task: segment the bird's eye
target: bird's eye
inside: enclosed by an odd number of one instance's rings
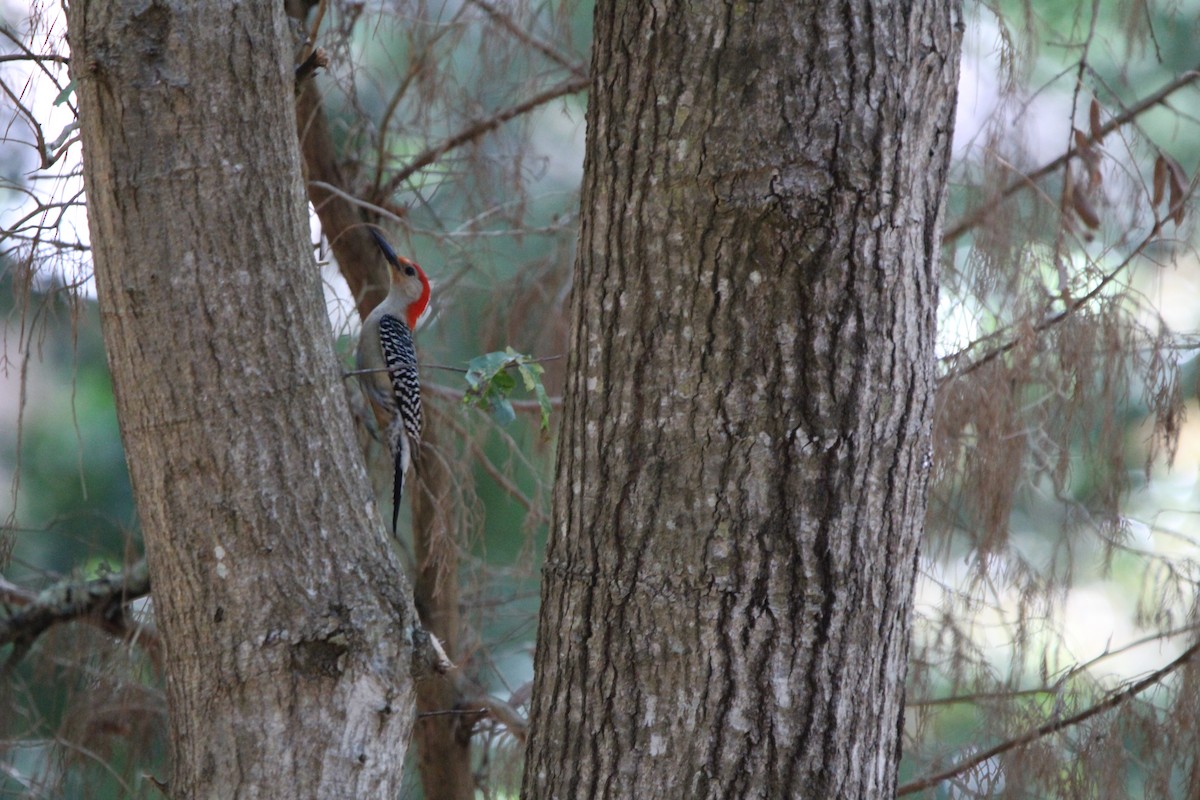
[[[405,265],[405,271],[406,275],[411,277],[416,275],[415,269],[411,266]]]

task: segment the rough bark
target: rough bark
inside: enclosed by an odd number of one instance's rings
[[[538,639],[533,715],[524,786],[526,797],[882,798],[894,793],[914,573],[928,469],[939,232],[951,136],[959,49],[958,5],[954,0],[641,4],[601,1],[597,6],[582,215],[566,400]]]
[[[412,721],[411,630],[415,619],[397,563],[388,550],[354,438],[308,238],[294,116],[291,40],[280,3],[74,0],[69,9],[69,31],[84,150],[84,172],[99,301],[121,426],[154,585],[155,610],[164,643],[173,758],[172,797],[383,797],[395,793]]]

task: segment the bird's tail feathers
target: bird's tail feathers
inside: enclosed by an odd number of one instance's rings
[[[393,491],[393,500],[392,531],[394,536],[397,531],[397,524],[399,511],[405,477],[404,472],[401,467],[400,459],[397,458],[395,464]]]

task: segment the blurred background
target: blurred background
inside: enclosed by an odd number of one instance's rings
[[[1196,413],[1200,315],[1194,196],[1200,153],[1200,2],[968,2],[939,308],[939,390],[930,509],[917,593],[900,794],[928,797],[1196,797],[1199,694],[1187,654],[1195,642],[1200,558],[1200,414]],[[331,57],[318,78],[336,148],[356,197],[388,212],[385,227],[399,251],[422,263],[434,283],[433,308],[415,333],[440,450],[453,467],[462,655],[480,686],[523,712],[531,673],[541,554],[547,524],[582,169],[586,94],[568,88],[587,68],[592,6],[584,2],[334,2],[326,3],[316,41]],[[138,561],[142,551],[94,300],[63,16],[57,3],[8,1],[0,5],[0,120],[0,614],[10,613],[56,581],[104,576]],[[150,776],[166,778],[165,711],[149,600],[134,603],[140,632],[130,640],[78,622],[50,629],[27,650],[0,646],[0,797],[155,797]],[[517,393],[512,422],[462,403],[469,359],[508,347],[539,360],[553,405],[549,436],[541,432],[534,396]],[[504,724],[484,720],[474,730],[472,759],[481,797],[517,796],[521,744]],[[349,366],[358,317],[314,212],[312,234],[336,346]],[[415,170],[407,169],[443,143],[503,117]],[[386,459],[371,457],[384,509],[390,489]],[[403,796],[426,796],[414,769]],[[398,547],[412,569],[412,542],[403,538]]]

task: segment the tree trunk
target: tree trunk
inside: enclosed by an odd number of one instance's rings
[[[412,498],[414,554],[416,573],[413,577],[414,600],[423,626],[439,639],[449,658],[457,663],[462,655],[459,648],[460,618],[459,555],[451,513],[454,500],[450,467],[440,449],[441,418],[427,406],[426,419],[432,423],[423,428],[421,449],[415,464]],[[477,718],[462,707],[462,696],[456,683],[448,676],[432,675],[417,683],[417,712],[430,715],[418,718],[413,737],[423,794],[426,800],[471,800],[477,795],[471,761],[471,731]]]
[[[408,496],[413,501],[412,538],[417,571],[413,578],[414,599],[422,624],[439,639],[449,660],[457,662],[460,619],[458,575],[459,550],[453,523],[455,511],[450,490],[451,474],[438,452],[440,420],[427,401],[422,437],[423,443],[415,458]],[[370,268],[384,265],[374,241],[368,234],[362,210],[346,199],[355,189],[345,181],[320,91],[314,79],[306,81],[297,95],[297,131],[306,174],[308,194],[362,319],[386,296],[387,271],[372,273]],[[416,685],[416,707],[424,716],[418,720],[413,739],[422,792],[426,800],[471,800],[475,795],[475,776],[472,768],[470,734],[476,718],[457,713],[464,699],[455,680],[432,673]],[[288,0],[288,14],[307,28],[312,0]],[[368,447],[368,454],[379,454],[379,449]],[[386,464],[390,476],[390,458]]]
[[[959,7],[953,0],[723,3],[601,3],[597,6],[587,149],[566,400],[538,639],[533,716],[524,785],[526,797],[884,798],[894,793],[913,585],[928,470],[939,233],[953,122],[959,48]]]
[[[156,613],[164,641],[173,756],[171,797],[385,797],[396,792],[412,720],[411,649],[414,618],[404,579],[387,545],[354,438],[308,238],[294,118],[291,40],[280,3],[73,0],[69,12],[72,71],[78,96],[96,280],[121,425],[150,565]]]

